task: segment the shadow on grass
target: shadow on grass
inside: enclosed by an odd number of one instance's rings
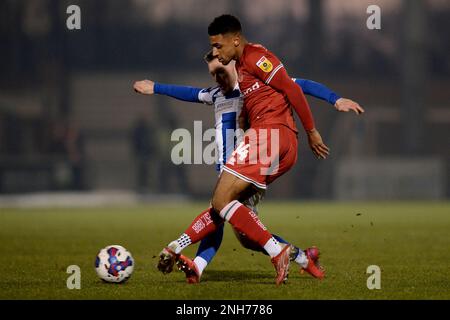
[[[275,280],[275,271],[269,271],[241,270],[236,271],[228,270],[209,270],[202,276],[202,281],[215,282],[229,282],[236,281],[251,282],[253,283],[258,282],[262,284],[268,283],[272,285]],[[289,277],[290,280],[296,279],[296,280],[316,282],[318,280],[308,275],[309,274],[300,275],[300,272],[292,270]]]
[[[274,285],[275,281],[275,270],[271,271],[251,270],[205,270],[205,271],[201,279],[201,283],[222,283],[227,282],[233,285],[233,282],[245,284],[249,284]],[[302,275],[297,271],[291,270],[288,282],[300,280],[310,282],[315,282],[318,280],[308,275]],[[167,282],[169,279],[177,284],[186,283],[184,276],[182,279],[178,278],[175,279],[170,277],[160,279],[155,282],[162,284]]]
[[[268,284],[273,285],[275,278],[275,273],[266,271],[244,270],[235,271],[231,270],[208,270],[202,278],[202,282],[247,282],[262,284]]]
[[[275,278],[275,272],[262,271],[248,270],[240,270],[236,271],[226,270],[206,270],[201,279],[201,283],[211,283],[218,282],[216,283],[229,282],[229,283],[236,282],[249,283],[268,284],[273,285]],[[178,283],[184,283],[186,282],[185,278],[181,279],[173,279],[173,282]],[[156,281],[164,284],[167,280],[162,278],[161,281]]]

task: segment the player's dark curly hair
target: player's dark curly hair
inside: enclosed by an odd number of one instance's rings
[[[242,28],[240,22],[237,17],[234,16],[229,14],[225,14],[215,18],[212,23],[208,26],[208,32],[209,36],[231,33],[237,33],[242,31]]]

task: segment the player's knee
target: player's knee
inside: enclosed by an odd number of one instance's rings
[[[220,213],[224,207],[228,204],[223,196],[218,195],[214,195],[212,199],[211,204],[214,210],[218,213]]]
[[[214,210],[218,213],[220,213],[224,207],[225,208],[231,201],[236,200],[227,192],[215,192],[212,199],[211,204]]]

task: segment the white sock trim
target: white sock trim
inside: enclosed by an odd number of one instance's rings
[[[308,260],[305,253],[301,250],[300,251],[295,259],[295,262],[301,266],[301,267],[306,268],[308,264]]]
[[[278,255],[282,250],[281,246],[280,245],[277,240],[273,237],[271,237],[266,243],[264,246],[265,251],[268,253],[271,258],[272,258]]]
[[[192,242],[190,238],[187,234],[183,233],[178,239],[172,242],[168,245],[175,253],[175,254],[179,254],[182,250],[191,244]]]
[[[201,275],[203,271],[206,267],[208,264],[208,262],[203,258],[199,256],[197,256],[196,258],[195,256],[194,262],[196,265],[200,275]]]
[[[224,219],[228,221],[230,221],[231,218],[237,210],[242,204],[238,201],[236,199],[225,206],[220,212],[220,216]]]

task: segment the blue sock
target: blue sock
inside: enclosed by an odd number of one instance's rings
[[[277,241],[281,243],[288,244],[288,242],[279,236],[274,234],[271,235],[277,240]]]
[[[199,256],[205,260],[209,264],[217,252],[220,247],[223,238],[224,224],[221,224],[215,232],[211,234],[201,241],[199,246],[197,252],[196,256]]]

